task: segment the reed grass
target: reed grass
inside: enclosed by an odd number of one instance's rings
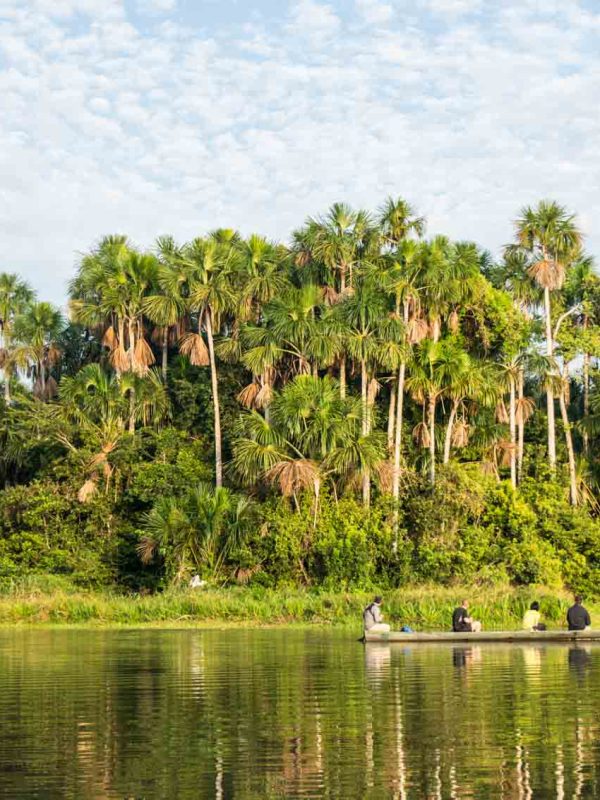
[[[296,589],[268,589],[244,587],[171,590],[147,596],[77,590],[65,584],[53,588],[30,581],[6,587],[0,595],[0,625],[29,624],[126,625],[174,625],[185,626],[321,624],[360,629],[362,608],[372,599],[372,592],[338,592]],[[396,628],[406,624],[417,630],[448,630],[453,608],[465,597],[470,598],[472,615],[480,619],[486,629],[518,629],[524,612],[533,599],[540,601],[543,618],[550,627],[563,627],[566,610],[572,601],[568,593],[542,587],[444,587],[432,586],[407,586],[384,594],[384,611],[386,619]],[[600,614],[600,606],[585,603],[593,616]]]

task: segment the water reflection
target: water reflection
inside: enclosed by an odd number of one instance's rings
[[[211,632],[0,632],[0,715],[0,797],[87,798],[281,798],[461,798],[512,800],[516,798],[600,798],[600,724],[597,711],[600,692],[600,647],[538,643],[530,645],[359,645],[346,633],[279,631]]]

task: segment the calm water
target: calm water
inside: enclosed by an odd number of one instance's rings
[[[552,644],[525,646],[359,645],[349,633],[309,631],[135,631],[95,632],[49,631],[0,631],[0,797],[15,798],[280,798],[565,798],[600,798],[600,647]]]

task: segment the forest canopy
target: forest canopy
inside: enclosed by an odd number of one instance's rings
[[[514,223],[514,237],[497,260],[475,243],[426,236],[426,222],[404,199],[389,199],[373,213],[336,203],[322,216],[309,217],[286,245],[222,228],[182,244],[165,235],[144,251],[122,235],[106,236],[81,257],[70,285],[66,313],[39,299],[23,279],[9,271],[0,273],[0,583],[38,572],[67,577],[78,585],[154,589],[188,580],[195,572],[210,582],[341,587],[397,586],[409,581],[543,583],[593,592],[600,576],[599,465],[600,396],[597,361],[600,351],[600,282],[575,216],[551,200],[521,210]]]

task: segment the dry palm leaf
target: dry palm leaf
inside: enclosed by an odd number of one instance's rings
[[[456,448],[465,448],[468,444],[470,432],[470,427],[466,421],[462,420],[458,420],[453,428],[451,440],[452,446]]]
[[[488,476],[492,477],[499,478],[497,468],[493,461],[487,460],[481,462],[481,470],[482,474]]]
[[[453,310],[450,314],[448,318],[447,325],[448,323],[448,328],[452,333],[456,333],[459,327],[459,316],[456,310]]]
[[[322,294],[323,300],[326,305],[331,306],[335,304],[340,300],[340,296],[334,287],[328,286],[324,286],[322,289]]]
[[[198,333],[190,332],[183,336],[180,341],[180,352],[184,355],[189,357],[190,363],[194,366],[208,366],[210,362],[208,349],[202,336]]]
[[[420,422],[415,427],[412,432],[413,439],[416,445],[423,448],[429,448],[431,441],[429,428],[425,422]]]
[[[237,401],[246,408],[250,409],[256,407],[256,398],[259,392],[259,387],[256,383],[252,382],[241,390],[236,397]]]
[[[316,487],[320,478],[317,465],[313,461],[306,459],[297,459],[299,460],[280,461],[267,471],[265,477],[271,483],[275,483],[279,485],[280,490],[284,496],[289,497],[301,490]]]
[[[437,317],[430,321],[429,328],[429,334],[431,338],[436,342],[440,337],[441,330],[440,329],[440,319]]]
[[[374,378],[368,383],[367,396],[367,400],[370,405],[373,404],[381,388],[381,384]]]
[[[550,259],[542,259],[534,264],[528,269],[529,274],[539,285],[552,291],[560,289],[564,281],[565,271],[563,267],[560,263]]]
[[[392,461],[388,460],[382,460],[376,464],[375,471],[380,491],[384,494],[391,494],[393,485],[394,465]]]
[[[6,348],[1,347],[0,350],[0,368],[3,368],[7,361],[9,356],[8,351]]]
[[[244,585],[248,583],[254,575],[262,570],[262,566],[260,564],[247,568],[238,568],[235,573],[235,580],[240,584]]]
[[[117,372],[126,372],[130,367],[129,357],[125,349],[121,343],[120,343],[111,351],[109,359],[111,364]]]
[[[272,401],[273,395],[273,391],[271,385],[266,382],[260,389],[256,396],[255,402],[257,408],[263,409],[269,406]]]
[[[157,549],[157,543],[150,537],[143,537],[138,544],[136,548],[138,554],[142,563],[146,565],[152,561]]]
[[[417,344],[427,337],[429,331],[429,327],[427,321],[420,317],[414,317],[408,321],[407,332],[408,340],[410,344]]]
[[[155,358],[152,350],[150,346],[144,338],[139,338],[135,345],[133,360],[133,365],[135,371],[145,374],[150,366],[155,363]]]
[[[57,364],[60,359],[61,353],[60,349],[54,345],[49,345],[46,356],[48,364],[52,366],[53,365]]]
[[[495,455],[501,466],[506,467],[510,465],[511,461],[511,457],[516,451],[516,445],[508,440],[499,440],[494,447],[495,451]]]
[[[509,424],[509,417],[504,400],[500,400],[496,405],[495,414],[496,421],[500,424]]]
[[[113,326],[111,324],[106,330],[102,338],[102,345],[112,350],[117,346],[118,342],[118,338]]]
[[[45,387],[43,393],[43,400],[49,400],[56,397],[58,390],[58,386],[56,381],[51,375],[46,381]]]
[[[87,503],[93,496],[97,490],[96,478],[91,478],[86,480],[79,490],[77,497],[80,503]]]
[[[516,405],[516,418],[517,424],[521,425],[528,421],[535,409],[535,403],[533,399],[529,397],[518,398]]]

